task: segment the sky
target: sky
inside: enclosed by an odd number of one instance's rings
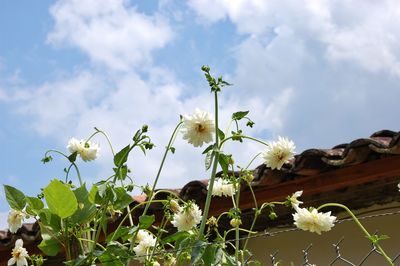
[[[48,148],[66,152],[67,141],[72,137],[85,140],[98,127],[109,135],[116,150],[120,149],[129,143],[135,131],[144,124],[149,124],[149,134],[157,147],[145,156],[139,151],[134,152],[128,161],[135,184],[142,185],[153,182],[166,144],[181,114],[191,114],[196,107],[213,113],[213,98],[200,69],[202,65],[210,65],[213,75],[220,76],[235,85],[224,89],[220,96],[220,115],[222,128],[226,127],[232,112],[248,110],[255,127],[244,132],[265,140],[271,140],[279,136],[287,136],[295,142],[298,153],[310,148],[327,148],[359,138],[366,137],[381,129],[399,130],[398,120],[400,92],[400,2],[395,0],[370,1],[324,0],[297,1],[247,0],[137,0],[96,0],[40,1],[15,0],[3,2],[0,11],[0,141],[0,183],[15,186],[33,197],[53,178],[64,178],[63,170],[69,163],[56,154],[50,164],[43,165],[40,161]],[[175,143],[176,153],[168,157],[158,187],[177,188],[192,180],[208,178],[200,148],[194,148],[180,138],[180,134]],[[85,181],[90,184],[112,174],[112,155],[104,138],[96,136],[94,141],[100,144],[101,154],[95,162],[77,161]],[[226,151],[234,154],[235,163],[243,166],[263,148],[253,142],[226,145]],[[8,209],[3,190],[0,194],[0,227],[5,228]],[[263,163],[259,158],[253,166]]]

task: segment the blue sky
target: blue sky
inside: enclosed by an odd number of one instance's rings
[[[375,131],[382,129],[398,130],[400,62],[400,4],[396,1],[310,1],[303,3],[293,1],[159,0],[124,1],[120,0],[42,1],[6,1],[0,11],[0,125],[1,156],[0,183],[17,186],[30,195],[36,195],[51,178],[63,176],[63,168],[68,164],[58,157],[50,165],[43,165],[40,161],[46,149],[53,148],[64,151],[69,137],[87,138],[95,125],[108,132],[117,149],[127,144],[134,131],[145,123],[150,125],[150,134],[157,146],[146,158],[137,151],[129,161],[137,184],[145,184],[153,179],[165,145],[181,114],[191,113],[197,107],[212,111],[212,99],[200,69],[201,65],[208,64],[216,75],[222,75],[235,86],[226,89],[220,99],[222,119],[225,123],[233,111],[248,110],[256,125],[249,133],[268,140],[280,135],[288,136],[295,141],[298,153],[307,148],[329,148],[337,144],[368,136]],[[204,171],[201,150],[194,149],[178,138],[176,144],[177,152],[167,163],[160,185],[168,188],[179,187],[190,180],[207,178],[209,174]],[[109,175],[111,156],[104,139],[98,138],[102,149],[100,158],[94,163],[79,162],[88,183]],[[236,161],[242,165],[262,148],[252,143],[227,146],[228,151],[237,152]],[[6,214],[8,208],[2,191],[0,197],[0,213]]]

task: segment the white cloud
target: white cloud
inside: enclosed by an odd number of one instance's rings
[[[156,14],[152,16],[145,15],[138,12],[135,7],[131,6],[128,1],[120,0],[106,0],[102,1],[90,0],[81,1],[77,0],[71,1],[58,1],[51,9],[51,13],[55,21],[55,27],[48,37],[49,42],[58,46],[62,46],[66,44],[80,49],[94,61],[102,63],[111,69],[122,70],[126,71],[134,67],[138,67],[151,60],[151,52],[155,49],[165,46],[173,37],[173,33],[167,21],[161,16]]]
[[[305,3],[296,1],[273,1],[253,0],[249,1],[205,0],[192,0],[188,3],[202,18],[212,22],[227,18],[233,22],[240,33],[259,36],[265,34],[269,34],[279,28],[287,28],[295,33],[299,37],[298,42],[309,41],[315,42],[321,45],[327,59],[334,61],[354,63],[371,72],[384,71],[400,76],[400,15],[400,3],[394,0],[380,1],[309,1]],[[210,6],[218,7],[210,10]],[[296,46],[296,42],[289,44]]]

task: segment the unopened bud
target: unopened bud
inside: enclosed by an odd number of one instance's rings
[[[180,207],[177,201],[173,200],[171,200],[170,203],[170,210],[174,213],[178,213],[180,208]]]
[[[240,226],[242,223],[241,219],[237,218],[233,218],[232,220],[231,218],[230,225],[235,228]]]
[[[253,181],[254,179],[254,177],[252,173],[249,172],[247,173],[242,177],[243,179],[244,180],[249,183]]]

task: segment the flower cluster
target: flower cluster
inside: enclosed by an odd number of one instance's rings
[[[12,233],[16,233],[18,229],[22,227],[23,220],[25,217],[25,213],[21,211],[11,209],[9,213],[7,221],[8,221],[9,231]]]
[[[140,261],[144,261],[144,258],[150,254],[151,250],[155,247],[156,243],[156,239],[155,238],[152,234],[145,230],[139,230],[136,236],[135,241],[137,243],[138,243],[133,249],[136,255],[139,259]]]
[[[294,158],[294,153],[295,147],[294,142],[286,138],[280,137],[278,137],[278,141],[270,142],[266,149],[263,153],[263,158],[264,160],[266,165],[272,169],[275,169],[280,170],[284,163],[286,163],[290,160]]]
[[[95,143],[91,143],[90,141],[80,140],[80,141],[74,138],[71,138],[68,143],[67,148],[69,152],[73,153],[77,152],[79,154],[83,161],[88,161],[95,160],[97,157],[100,150],[99,145]]]
[[[236,191],[235,185],[229,181],[221,178],[216,178],[213,185],[212,194],[214,196],[223,196],[230,197],[234,195]]]
[[[188,202],[185,206],[181,207],[179,207],[179,211],[173,215],[173,219],[171,222],[178,230],[179,231],[188,231],[192,229],[200,223],[202,218],[202,212],[196,204],[192,202]]]
[[[305,208],[297,208],[296,212],[293,216],[295,222],[294,223],[298,228],[307,231],[314,232],[321,235],[321,232],[330,231],[333,226],[335,221],[336,221],[336,217],[331,215],[331,212],[324,213],[320,212],[316,209],[309,210]]]
[[[8,261],[7,265],[10,266],[15,264],[18,266],[26,266],[28,265],[27,258],[29,257],[28,253],[24,247],[23,249],[23,241],[22,239],[18,239],[15,243],[15,246],[12,251],[12,256]]]
[[[213,119],[211,114],[196,108],[194,115],[186,115],[184,116],[182,132],[183,134],[183,139],[187,140],[191,144],[195,147],[201,147],[204,143],[208,143],[213,141],[213,134],[215,131],[214,119]]]

